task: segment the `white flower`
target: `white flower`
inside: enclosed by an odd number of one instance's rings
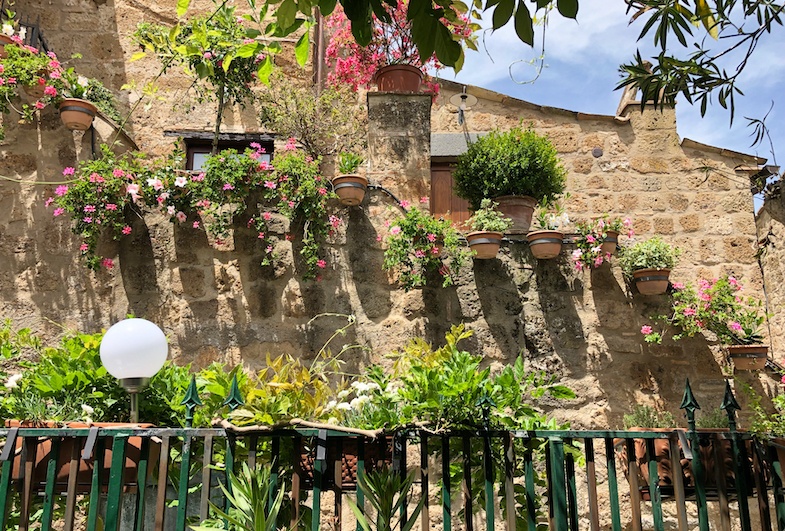
[[[339,410],[346,411],[350,411],[353,407],[349,404],[351,403],[344,402],[340,402],[342,403],[337,404],[336,409]]]
[[[94,412],[94,408],[86,404],[81,404],[81,408],[84,414],[88,415],[92,415]]]
[[[580,249],[576,249],[572,252],[572,256],[574,260],[579,260],[582,256],[582,252]]]
[[[378,383],[374,382],[369,382],[367,385],[369,391],[378,390],[380,390],[380,387]]]
[[[338,419],[335,417],[331,417],[327,420],[327,424],[336,425],[339,423]]]
[[[339,399],[343,399],[347,397],[351,394],[351,390],[348,390],[346,389],[341,391],[337,394],[337,398]]]
[[[85,76],[79,75],[78,74],[77,80],[77,84],[78,84],[83,87],[87,87],[89,80]]]
[[[27,30],[26,27],[21,27],[19,31],[18,30],[18,34],[21,39],[25,39]]]
[[[167,207],[167,214],[171,216],[175,214],[175,207],[170,205],[170,206]]]
[[[364,382],[363,382],[356,381],[352,382],[351,387],[355,389],[358,394],[364,393],[370,389],[369,384],[364,383]]]
[[[9,375],[7,382],[5,383],[5,387],[10,390],[18,387],[18,381],[24,377],[21,373],[16,373],[10,376]]]
[[[180,187],[185,187],[187,183],[187,179],[183,176],[180,176],[176,178],[174,182],[175,186]]]
[[[370,401],[370,397],[366,396],[361,396],[354,398],[350,403],[351,408],[354,409],[359,409],[366,403]]]
[[[337,401],[335,400],[331,400],[326,404],[325,409],[325,411],[329,411],[335,408],[337,404]]]
[[[592,252],[595,253],[600,253],[602,248],[601,245],[599,245],[592,248],[591,249]]]
[[[13,36],[15,31],[12,25],[8,23],[4,23],[2,26],[1,32],[5,35],[9,37]]]

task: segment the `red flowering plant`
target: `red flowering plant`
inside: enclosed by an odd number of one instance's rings
[[[322,245],[343,222],[340,218],[329,213],[328,206],[329,200],[336,197],[327,180],[320,173],[320,158],[315,159],[296,147],[295,140],[291,137],[282,150],[276,153],[272,161],[272,165],[263,179],[262,193],[263,199],[260,210],[249,222],[249,226],[253,226],[265,247],[266,257],[261,264],[265,265],[275,258],[274,248],[270,233],[270,224],[275,212],[284,216],[290,220],[290,233],[286,235],[287,240],[293,239],[292,233],[297,232],[297,242],[300,248],[299,253],[303,261],[303,279],[320,279],[319,271],[327,267],[327,263],[321,252]]]
[[[575,268],[579,271],[586,269],[596,268],[611,259],[612,252],[608,247],[603,245],[608,237],[608,232],[614,232],[618,234],[624,234],[629,238],[635,236],[630,218],[610,217],[606,214],[601,217],[588,221],[577,222],[575,226],[577,234],[573,241],[576,247],[571,256]]]
[[[4,114],[14,111],[18,113],[23,121],[30,122],[35,112],[42,109],[52,102],[58,92],[52,83],[62,75],[63,68],[53,52],[46,54],[42,53],[36,48],[24,44],[20,35],[15,34],[10,37],[13,42],[5,45],[5,57],[0,60],[0,111]],[[16,108],[12,102],[18,94],[20,88],[24,89],[30,103],[23,103]],[[0,126],[0,140],[3,135],[3,128]]]
[[[655,318],[665,324],[675,326],[680,332],[671,336],[676,340],[706,331],[712,332],[723,345],[735,345],[758,344],[764,342],[760,329],[767,316],[762,311],[762,301],[753,297],[743,297],[739,294],[743,288],[735,277],[726,275],[710,281],[703,279],[699,281],[697,289],[692,286],[679,283],[672,283],[672,314],[668,316],[659,316]],[[644,325],[641,330],[646,342],[660,344],[665,331],[656,331],[651,325]]]
[[[360,87],[369,88],[378,69],[389,64],[408,64],[420,69],[425,73],[438,71],[442,66],[435,52],[429,57],[422,59],[412,38],[412,22],[408,17],[409,0],[398,0],[397,2],[381,3],[388,16],[386,21],[376,15],[372,15],[372,33],[370,43],[364,47],[357,44],[349,21],[341,7],[337,7],[326,23],[332,34],[326,50],[326,63],[333,70],[328,76],[328,81],[335,86],[348,84],[355,92]],[[474,33],[479,29],[479,25],[471,22],[467,16],[453,11],[444,15],[443,22],[454,40],[471,49],[476,49]],[[438,94],[438,85],[426,77],[425,84],[433,95]]]
[[[54,208],[53,215],[57,217],[68,214],[72,222],[72,231],[81,237],[80,251],[90,269],[97,270],[102,266],[110,270],[114,265],[113,260],[96,253],[99,237],[106,231],[116,240],[133,232],[126,220],[127,210],[133,207],[141,198],[141,188],[137,178],[143,170],[135,157],[129,156],[117,157],[108,146],[102,145],[100,158],[80,162],[77,168],[68,167],[63,170],[63,175],[71,180],[66,184],[61,184],[56,188],[54,196],[47,199],[45,205]]]
[[[384,254],[383,269],[397,273],[399,281],[406,291],[425,286],[427,282],[426,274],[429,270],[438,271],[444,287],[453,285],[455,276],[471,255],[471,251],[460,245],[458,233],[449,220],[435,218],[418,207],[410,207],[408,201],[401,201],[400,205],[406,213],[390,224],[387,236],[384,240],[386,247]],[[449,264],[444,262],[449,258]]]

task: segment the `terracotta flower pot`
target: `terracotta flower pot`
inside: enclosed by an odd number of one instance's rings
[[[667,290],[669,283],[669,279],[670,269],[660,269],[649,268],[645,269],[640,269],[633,272],[633,277],[637,288],[640,294],[645,295],[655,295],[664,294]]]
[[[619,232],[608,230],[606,236],[601,246],[601,251],[603,255],[611,254],[611,255],[615,254],[617,248]]]
[[[0,59],[4,59],[8,56],[5,50],[5,44],[11,44],[14,42],[11,38],[4,34],[0,34]]]
[[[362,455],[366,473],[385,465],[392,466],[393,436],[385,436],[374,439],[368,439],[360,437],[340,437],[327,439],[326,458],[327,469],[323,472],[323,477],[326,483],[325,488],[339,487],[345,489],[355,489],[357,484],[357,467],[360,456],[360,449],[362,445]],[[295,450],[300,456],[298,465],[302,474],[303,483],[309,488],[313,486],[314,463],[317,451],[315,440],[308,449],[302,443],[302,439],[297,439],[300,444]],[[339,462],[341,467],[340,476],[335,469]],[[338,483],[340,477],[340,486]]]
[[[420,69],[410,65],[404,64],[395,64],[393,65],[387,65],[378,69],[374,75],[374,80],[380,92],[413,93],[419,92],[423,77],[423,73]]]
[[[66,127],[71,130],[85,130],[89,129],[97,113],[97,107],[88,101],[74,98],[63,100],[59,107],[61,120]]]
[[[66,491],[70,470],[70,461],[75,450],[79,453],[77,477],[77,492],[84,493],[90,492],[93,470],[96,458],[96,449],[90,459],[83,460],[81,455],[87,437],[64,437],[59,445],[57,455],[52,455],[52,441],[50,437],[40,437],[35,445],[35,463],[33,469],[33,481],[35,485],[43,485],[46,480],[49,459],[56,460],[56,488]],[[142,437],[129,437],[126,444],[124,475],[124,486],[135,486],[137,482],[138,464],[141,458]],[[120,427],[146,428],[155,426],[151,424],[136,424],[103,422],[88,424],[81,422],[67,422],[65,428],[82,428],[97,427],[101,428]],[[108,485],[112,458],[112,438],[106,438],[101,475],[101,485]],[[20,437],[16,442],[15,455],[13,462],[12,479],[17,480],[22,479],[24,464],[22,460],[22,451],[25,441]],[[62,427],[64,423],[50,422],[31,423],[17,420],[6,420],[5,424],[6,428],[55,428]],[[160,452],[160,445],[150,441],[148,463],[157,462]],[[155,467],[149,465],[148,469],[151,475]]]
[[[527,236],[529,243],[530,250],[535,257],[539,259],[551,259],[560,255],[564,235],[559,231],[541,230],[530,232]]]
[[[361,204],[367,191],[368,181],[365,177],[359,175],[351,174],[349,175],[339,175],[332,180],[333,189],[338,196],[341,204],[347,206],[356,206]]]
[[[528,234],[534,210],[537,206],[537,202],[534,198],[527,196],[509,195],[493,198],[498,204],[498,210],[506,217],[511,219],[513,223],[512,227],[506,231],[509,234]]]
[[[727,347],[729,355],[733,362],[735,368],[739,370],[760,370],[764,369],[766,364],[768,351],[769,346],[758,344],[750,344],[748,345],[730,345]]]
[[[496,257],[502,241],[503,234],[498,232],[482,231],[475,231],[467,234],[466,237],[471,250],[475,252],[474,257],[478,259],[491,259]]]

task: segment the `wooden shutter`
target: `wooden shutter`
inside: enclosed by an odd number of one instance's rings
[[[470,217],[468,202],[456,196],[453,190],[453,179],[452,175],[453,165],[449,163],[440,162],[431,164],[431,186],[430,205],[431,213],[436,216],[440,216],[450,220],[459,228],[463,228],[467,219]]]

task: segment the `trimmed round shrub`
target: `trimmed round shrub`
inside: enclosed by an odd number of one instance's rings
[[[457,195],[469,201],[471,208],[476,211],[480,206],[483,198],[494,198],[507,195],[524,195],[533,197],[539,202],[543,200],[550,202],[564,191],[566,171],[557,155],[556,149],[546,137],[539,135],[531,129],[523,130],[518,126],[506,132],[495,130],[473,142],[465,153],[459,156],[457,166],[453,176]]]

